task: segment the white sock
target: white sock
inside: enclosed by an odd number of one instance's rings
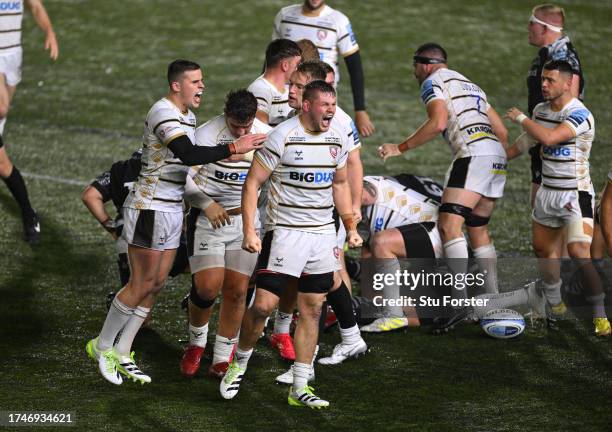
[[[560,289],[562,284],[562,280],[560,278],[557,282],[550,284],[542,280],[542,284],[545,296],[551,306],[555,306],[561,303],[562,299]]]
[[[340,328],[341,339],[343,344],[350,345],[354,344],[358,342],[362,339],[358,325],[357,324],[352,327],[345,329]]]
[[[308,381],[308,377],[311,370],[311,365],[304,363],[294,362],[293,367],[293,390],[296,391],[301,389],[307,386]]]
[[[593,296],[585,296],[586,300],[592,305],[593,313],[593,318],[608,318],[605,309],[605,304],[604,302],[605,298],[605,294],[601,292],[601,294]]]
[[[189,324],[189,343],[198,347],[205,348],[207,341],[208,327],[208,323],[201,327],[197,327]]]
[[[112,346],[118,333],[122,330],[135,310],[123,304],[116,295],[112,302],[100,334],[99,334],[96,348],[101,351],[109,350]]]
[[[464,275],[467,273],[468,265],[468,250],[467,243],[464,237],[460,237],[449,241],[443,245],[447,264],[453,274],[460,274]],[[453,288],[452,293],[453,298],[466,298],[467,296],[466,289],[460,290]]]
[[[214,350],[212,363],[213,365],[222,362],[229,362],[230,357],[233,349],[239,338],[230,339],[217,334],[215,338]]]
[[[279,310],[278,309],[276,316],[274,324],[273,334],[279,334],[286,333],[288,334],[290,330],[290,325],[292,320],[293,314],[291,313],[285,313]]]
[[[124,327],[118,339],[115,344],[115,348],[118,353],[123,356],[129,356],[133,342],[135,337],[149,313],[150,309],[145,307],[137,306],[129,320]]]
[[[376,259],[377,264],[376,269],[378,273],[396,275],[400,270],[400,262],[395,258]],[[382,292],[385,300],[400,300],[400,288],[395,277],[390,284],[384,284]],[[383,316],[392,318],[397,317],[403,317],[404,313],[402,307],[398,305],[395,301],[393,306],[386,304],[383,307]]]
[[[5,117],[1,119],[0,120],[0,136],[3,135],[4,129],[6,122],[6,117]]]
[[[494,294],[499,293],[497,275],[497,254],[494,246],[491,242],[491,244],[479,247],[473,250],[474,256],[476,259],[479,269],[486,274],[484,286],[485,288],[485,292],[489,294]]]
[[[529,299],[527,289],[523,288],[517,290],[503,293],[493,294],[485,294],[475,297],[478,299],[488,299],[486,306],[478,306],[474,307],[474,312],[479,319],[483,318],[484,314],[489,311],[495,309],[499,309],[510,308],[519,305],[527,304]]]
[[[244,351],[237,347],[235,352],[234,357],[236,361],[241,368],[246,369],[249,360],[253,352],[253,349],[248,350]]]

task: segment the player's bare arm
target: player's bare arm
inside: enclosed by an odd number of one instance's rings
[[[253,253],[259,253],[261,250],[261,241],[255,229],[254,222],[256,214],[257,204],[257,193],[261,186],[270,177],[271,172],[260,163],[256,156],[255,157],[247,175],[243,188],[241,205],[242,209],[243,231],[243,243],[242,248]]]
[[[38,26],[46,35],[45,40],[44,49],[49,51],[51,59],[55,61],[59,55],[59,48],[55,33],[54,33],[51,21],[47,13],[45,8],[40,0],[27,0],[27,3]]]
[[[487,110],[487,115],[491,124],[494,133],[499,140],[502,144],[505,149],[508,145],[508,132],[501,118],[497,112],[491,107]]]
[[[508,110],[504,117],[516,123],[521,125],[524,131],[538,142],[545,146],[553,146],[566,141],[570,140],[575,137],[575,132],[567,125],[563,123],[552,129],[543,126],[530,119],[522,112],[515,107]]]
[[[347,240],[350,248],[354,248],[362,246],[363,241],[357,230],[357,222],[353,216],[352,207],[351,192],[348,181],[347,169],[345,165],[344,167],[337,169],[332,183],[333,197],[335,206],[341,218],[347,232]]]
[[[434,100],[428,103],[427,108],[428,119],[410,136],[406,140],[400,144],[383,144],[378,148],[379,156],[385,161],[388,157],[398,156],[407,151],[415,148],[430,141],[440,134],[446,129],[448,118],[448,113],[445,102],[441,100]]]
[[[99,191],[93,186],[89,185],[84,190],[81,197],[84,204],[90,212],[102,226],[106,231],[110,233],[115,240],[117,237],[115,230],[114,222],[106,210],[103,197]]]
[[[348,153],[347,167],[348,173],[348,181],[350,186],[353,212],[353,215],[357,223],[362,220],[361,208],[361,204],[363,189],[363,164],[360,157],[360,151],[359,148]]]

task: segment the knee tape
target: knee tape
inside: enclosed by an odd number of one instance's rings
[[[477,215],[470,213],[466,219],[465,222],[466,226],[471,227],[478,227],[485,226],[489,223],[490,217],[485,217]]]
[[[592,243],[593,225],[593,219],[587,218],[582,218],[580,219],[576,219],[571,221],[567,228],[567,243],[579,242]]]
[[[284,286],[288,283],[288,276],[283,274],[262,271],[257,274],[256,279],[256,289],[263,289],[270,292],[280,298]]]
[[[464,206],[460,204],[450,203],[443,203],[439,208],[439,213],[449,213],[458,215],[462,217],[467,220],[472,212],[471,208]]]
[[[298,287],[298,291],[304,293],[319,293],[323,294],[328,292],[331,288],[333,284],[333,272],[328,272],[330,273],[307,275],[300,278]]]

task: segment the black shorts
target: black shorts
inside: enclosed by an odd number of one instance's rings
[[[428,233],[437,228],[434,222],[424,222],[420,223],[410,224],[397,227],[402,235],[404,242],[406,254],[406,258],[436,259],[434,247]]]

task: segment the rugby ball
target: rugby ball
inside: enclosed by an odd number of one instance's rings
[[[492,337],[500,339],[507,339],[515,337],[521,334],[525,328],[525,321],[523,316],[516,311],[509,309],[495,309],[487,312],[480,321],[481,326],[486,334]]]

